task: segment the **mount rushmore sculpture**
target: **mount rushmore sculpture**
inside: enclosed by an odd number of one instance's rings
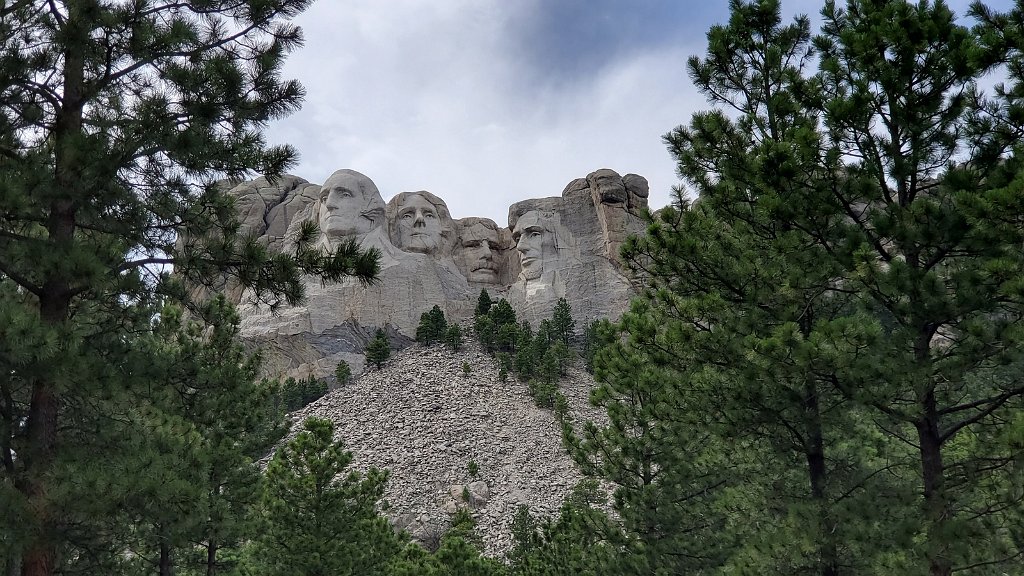
[[[250,302],[245,293],[229,286],[225,291],[240,305],[243,337],[263,349],[269,373],[301,376],[330,374],[340,359],[361,367],[363,346],[378,327],[384,329],[396,345],[411,342],[421,314],[438,304],[450,319],[469,319],[482,288],[494,298],[506,297],[522,318],[535,323],[548,316],[561,296],[569,300],[578,326],[598,317],[617,317],[626,309],[633,291],[618,254],[627,236],[643,233],[642,210],[647,207],[648,185],[644,177],[602,169],[568,183],[560,196],[525,200],[510,206],[507,228],[485,218],[453,219],[445,201],[428,191],[400,192],[385,203],[374,181],[357,171],[345,169],[334,172],[321,186],[288,175],[270,184],[264,177],[238,185],[230,191],[240,215],[244,233],[255,235],[272,250],[288,251],[302,224],[313,220],[320,228],[319,245],[329,249],[351,238],[364,248],[376,248],[381,254],[380,282],[367,287],[352,278],[332,285],[308,278],[306,304],[272,313]]]

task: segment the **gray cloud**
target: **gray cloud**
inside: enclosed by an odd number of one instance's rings
[[[558,195],[567,182],[602,167],[641,174],[650,180],[652,206],[668,204],[671,187],[679,182],[661,136],[707,105],[686,77],[685,58],[704,52],[706,29],[729,16],[725,0],[697,3],[662,0],[615,1],[611,0],[443,0],[320,0],[295,21],[305,30],[306,45],[290,56],[283,73],[304,83],[308,95],[302,110],[270,126],[268,137],[272,143],[291,143],[302,155],[292,172],[318,184],[337,168],[352,168],[371,176],[386,199],[402,191],[425,189],[445,198],[454,217],[483,216],[505,223],[509,204],[530,197]],[[820,2],[801,0],[785,4],[787,14],[818,12]]]

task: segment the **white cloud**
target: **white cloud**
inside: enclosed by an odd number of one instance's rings
[[[542,4],[470,1],[442,2],[364,1],[317,3],[297,21],[305,30],[306,46],[290,57],[284,74],[300,79],[308,93],[303,110],[271,126],[270,141],[295,145],[302,157],[293,172],[313,182],[321,182],[336,168],[354,168],[374,179],[386,199],[403,190],[428,189],[446,200],[454,216],[486,216],[504,224],[509,204],[531,197],[556,195],[572,179],[602,167],[645,175],[651,182],[653,206],[667,204],[669,188],[676,182],[673,165],[660,136],[687,118],[701,101],[685,76],[685,56],[702,49],[701,45],[664,52],[633,51],[629,60],[611,62],[593,74],[568,83],[544,76],[546,71],[529,68],[525,58],[515,52],[518,30]]]
[[[504,224],[509,204],[530,197],[558,195],[567,182],[602,167],[641,174],[650,180],[652,207],[668,204],[671,187],[678,183],[673,162],[661,141],[662,135],[708,106],[686,77],[685,58],[705,52],[705,35],[712,18],[727,19],[724,10],[709,5],[690,13],[693,19],[668,27],[647,17],[628,32],[591,49],[580,41],[599,42],[609,30],[580,27],[608,23],[601,19],[552,22],[552,18],[573,18],[556,0],[321,0],[298,18],[308,44],[290,57],[284,75],[300,79],[309,92],[303,110],[271,126],[270,141],[295,145],[303,158],[293,172],[313,182],[321,182],[336,168],[354,168],[374,179],[386,200],[400,191],[428,189],[445,199],[455,217],[486,216]],[[796,12],[809,13],[817,23],[820,0],[795,0],[783,3],[786,22]],[[677,31],[673,37],[644,32],[644,27]],[[968,0],[953,0],[954,8],[962,12]],[[594,63],[606,53],[610,60]]]

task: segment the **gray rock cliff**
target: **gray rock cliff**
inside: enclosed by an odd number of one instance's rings
[[[269,374],[300,376],[330,374],[341,359],[359,370],[362,366],[362,348],[376,327],[385,329],[398,347],[410,343],[421,315],[437,304],[451,320],[469,320],[480,290],[485,287],[493,297],[507,297],[522,318],[535,323],[549,316],[558,298],[566,297],[579,327],[598,317],[616,317],[626,309],[633,292],[618,253],[627,236],[644,232],[641,212],[647,207],[648,184],[642,176],[602,169],[569,183],[560,196],[525,200],[510,206],[507,228],[485,218],[453,219],[444,200],[428,191],[400,192],[385,203],[376,185],[365,175],[348,169],[335,171],[321,187],[289,175],[272,184],[262,177],[231,189],[245,232],[253,235],[273,250],[292,250],[291,238],[305,221],[316,222],[321,232],[319,243],[328,249],[345,239],[356,239],[363,248],[377,248],[382,256],[380,282],[368,288],[353,280],[326,285],[311,277],[307,282],[307,303],[270,314],[232,284],[222,288],[240,306],[243,338],[263,349]]]

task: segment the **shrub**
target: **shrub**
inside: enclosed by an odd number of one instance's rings
[[[447,329],[444,336],[444,341],[451,349],[451,350],[456,352],[460,350],[463,344],[463,336],[462,331],[459,325],[452,323]]]
[[[536,406],[541,408],[550,409],[555,407],[557,391],[557,385],[553,382],[546,382],[534,379],[528,383],[528,389],[534,400]]]
[[[298,380],[290,377],[285,380],[280,389],[278,405],[286,412],[292,412],[298,410],[325,395],[328,390],[327,382],[310,376],[310,377]]]
[[[572,317],[570,305],[564,297],[558,300],[554,309],[551,321],[551,335],[553,339],[562,341],[566,345],[570,344],[574,335],[575,323]]]
[[[428,346],[440,341],[444,340],[448,327],[447,321],[441,309],[435,304],[430,311],[422,314],[419,325],[416,330],[416,341]]]
[[[390,344],[382,329],[378,329],[375,334],[375,337],[370,341],[365,350],[366,363],[374,365],[379,370],[383,363],[390,356],[391,352]]]
[[[486,289],[482,289],[474,312],[474,317],[478,317],[487,315],[491,308],[493,303]]]
[[[336,381],[339,386],[344,386],[350,382],[352,375],[351,367],[342,359],[337,366],[335,372]]]

